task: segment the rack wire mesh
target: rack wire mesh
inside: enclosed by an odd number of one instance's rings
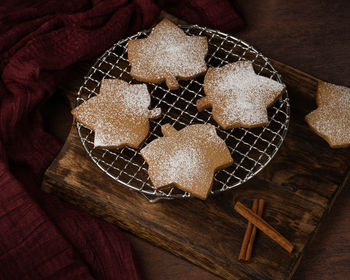
[[[290,118],[290,110],[288,92],[284,93],[274,105],[268,108],[269,124],[263,127],[247,129],[243,128],[237,128],[230,130],[222,130],[213,119],[210,111],[206,109],[200,113],[196,108],[196,100],[204,96],[202,87],[204,76],[186,81],[179,81],[181,87],[175,91],[170,91],[165,84],[147,84],[151,97],[151,108],[161,107],[162,111],[161,118],[150,121],[150,134],[138,150],[128,147],[120,149],[113,149],[93,148],[94,132],[77,122],[78,133],[82,143],[90,158],[107,174],[119,183],[144,195],[151,203],[161,199],[167,199],[191,197],[189,193],[182,191],[175,187],[158,190],[153,187],[147,172],[147,165],[139,153],[142,148],[156,138],[162,137],[160,126],[168,122],[178,130],[191,124],[198,123],[209,123],[215,126],[218,134],[227,144],[234,160],[233,165],[216,173],[210,195],[231,189],[249,180],[268,164],[280,147],[286,135]],[[180,26],[187,35],[194,36],[206,36],[208,40],[208,53],[206,60],[208,67],[220,67],[226,64],[241,60],[251,60],[256,73],[270,78],[282,83],[281,77],[271,64],[268,59],[247,43],[225,33],[195,25],[190,26]],[[76,107],[93,96],[98,95],[101,80],[107,78],[117,78],[133,83],[139,83],[129,75],[131,69],[127,56],[127,41],[134,39],[146,38],[152,30],[145,30],[118,42],[99,57],[86,76],[79,90],[76,102]]]

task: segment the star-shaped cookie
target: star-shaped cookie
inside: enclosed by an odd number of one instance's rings
[[[203,36],[188,36],[179,28],[175,24],[165,18],[154,28],[148,38],[132,40],[128,41],[128,58],[131,65],[131,70],[130,75],[139,81],[145,82],[158,83],[165,81],[168,88],[174,90],[180,88],[176,78],[183,79],[192,79],[204,73],[208,69],[204,59],[208,52],[207,38]]]
[[[214,120],[224,129],[230,129],[236,127],[254,127],[268,125],[268,120],[267,107],[271,106],[282,94],[285,90],[285,86],[273,80],[256,74],[250,61],[241,61],[229,64],[219,68],[209,68],[204,80],[204,91],[206,96],[198,100],[196,104],[199,111],[211,106]]]
[[[155,188],[160,189],[172,185],[176,186],[184,191],[186,191],[199,198],[206,199],[212,186],[215,171],[229,166],[234,162],[225,143],[216,133],[215,126],[208,124],[197,124],[188,126],[178,131],[173,128],[169,123],[162,126],[162,132],[164,136],[153,141],[141,150],[141,154],[149,165],[148,174]]]
[[[318,108],[307,115],[305,118],[310,127],[320,136],[328,142],[331,148],[335,148],[350,147],[350,89],[342,86],[320,81],[318,85],[316,100]]]
[[[161,111],[159,108],[151,110],[147,109],[150,105],[150,96],[146,85],[142,84],[131,85],[124,81],[117,79],[106,79],[102,81],[99,95],[93,97],[72,110],[72,115],[81,123],[95,132],[94,141],[94,146],[98,147],[119,148],[124,146],[128,146],[136,148],[142,143],[147,136],[149,131],[149,118],[155,118],[160,116]]]

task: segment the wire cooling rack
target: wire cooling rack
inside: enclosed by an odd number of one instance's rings
[[[234,164],[230,167],[215,173],[211,194],[222,192],[233,188],[249,180],[268,164],[280,147],[286,135],[290,117],[290,110],[288,92],[284,93],[274,105],[268,109],[269,124],[263,127],[247,129],[243,128],[237,128],[230,130],[222,130],[213,119],[210,110],[199,112],[196,108],[196,100],[204,96],[204,92],[202,88],[204,76],[188,81],[179,81],[180,89],[171,92],[164,84],[147,84],[151,97],[151,108],[162,108],[162,117],[155,120],[150,120],[150,132],[148,137],[139,149],[127,147],[120,149],[111,149],[93,148],[94,132],[77,122],[78,133],[82,143],[90,158],[107,174],[122,185],[142,193],[151,203],[160,199],[166,199],[192,197],[189,193],[182,191],[175,187],[171,187],[161,190],[156,190],[152,185],[147,172],[147,165],[139,153],[142,148],[153,140],[162,136],[161,125],[169,123],[178,130],[195,123],[209,123],[215,126],[218,134],[227,144],[234,160]],[[208,53],[206,60],[208,67],[220,67],[226,64],[241,60],[251,60],[256,73],[273,79],[281,83],[281,78],[268,59],[245,42],[227,34],[207,28],[192,25],[190,26],[180,26],[187,35],[196,36],[206,36],[208,40]],[[134,39],[146,38],[152,30],[146,30],[118,42],[104,53],[94,64],[86,76],[78,94],[76,106],[98,94],[101,81],[105,78],[117,78],[133,83],[139,83],[129,75],[131,67],[127,57],[127,41]]]

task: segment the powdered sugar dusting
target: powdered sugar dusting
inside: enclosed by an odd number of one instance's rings
[[[124,129],[119,125],[117,129],[114,126],[110,125],[105,125],[105,124],[101,122],[101,124],[100,122],[95,130],[94,145],[96,147],[105,147],[103,146],[112,147],[117,147],[129,142],[132,137],[133,132],[129,130],[125,129]]]
[[[95,131],[94,145],[102,147],[119,147],[125,145],[129,145],[133,147],[138,147],[148,134],[149,125],[148,121],[149,113],[148,107],[150,104],[150,97],[146,85],[131,85],[124,81],[116,79],[107,79],[102,81],[99,95],[90,99],[73,110],[72,112],[78,121]]]
[[[104,105],[108,107],[113,107],[117,106],[120,113],[126,114],[133,119],[141,114],[147,113],[147,109],[150,104],[150,96],[148,92],[146,84],[138,85],[131,85],[126,82],[121,83],[120,80],[107,79],[102,81],[102,83],[100,91],[100,95],[103,94],[103,98],[100,98],[101,102],[107,103],[106,101],[111,104],[110,106],[106,104]],[[100,112],[108,116],[111,112],[104,110]]]
[[[195,149],[195,147],[188,145],[180,146],[174,146],[171,152],[167,157],[161,157],[157,165],[162,168],[162,172],[163,180],[165,179],[174,182],[179,181],[178,174],[181,174],[181,184],[192,186],[194,178],[194,174],[199,175],[196,169],[202,169],[204,164],[204,160],[203,156],[198,149]]]
[[[268,122],[266,107],[270,106],[281,94],[284,89],[283,85],[271,79],[255,74],[252,63],[248,61],[240,61],[240,62],[229,64],[221,68],[212,68],[205,78],[204,87],[206,95],[209,96],[213,109],[213,115],[219,119],[218,123],[222,123],[224,127],[228,127],[240,125],[245,126],[252,126],[264,124]]]
[[[134,41],[129,41],[128,46],[129,61],[132,66],[131,75],[138,79],[145,80],[150,80],[161,81],[168,77],[190,78],[200,74],[206,71],[207,67],[204,59],[208,50],[206,37],[192,36],[188,36],[179,28],[174,24],[166,20],[164,20],[156,26],[148,38]],[[137,44],[136,50],[130,48],[130,44]]]
[[[206,196],[211,187],[213,174],[215,170],[232,162],[232,158],[224,141],[217,136],[214,126],[206,124],[202,125],[191,125],[169,136],[156,139],[141,150],[141,154],[149,164],[149,174],[153,184],[157,189],[172,184],[174,184],[191,193],[200,197]]]
[[[130,87],[128,92],[120,95],[120,102],[124,105],[120,107],[122,107],[125,111],[127,114],[131,114],[131,117],[136,116],[137,116],[148,113],[147,107],[148,108],[150,104],[150,96],[147,90],[147,86],[143,84],[144,85],[134,85]]]
[[[345,87],[335,85],[328,83],[320,82],[318,92],[317,101],[318,99],[319,108],[307,115],[306,119],[310,126],[329,142],[332,147],[345,147],[350,145],[350,89]]]

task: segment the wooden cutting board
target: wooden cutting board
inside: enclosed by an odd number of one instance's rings
[[[349,178],[350,156],[350,149],[330,149],[327,143],[310,130],[304,120],[305,115],[315,108],[315,96],[318,80],[307,74],[276,61],[272,61],[276,69],[280,72],[288,90],[291,104],[291,121],[287,136],[280,150],[269,164],[256,176],[246,183],[234,189],[209,198],[205,202],[198,199],[180,199],[150,203],[140,194],[120,185],[100,170],[89,158],[81,143],[74,123],[65,144],[60,153],[46,172],[42,184],[42,190],[55,194],[89,212],[129,231],[226,279],[290,279],[299,264],[306,246],[308,245]],[[263,217],[274,227],[296,246],[294,252],[290,255],[260,231],[257,236],[251,262],[242,264],[237,260],[246,225],[246,221],[232,209],[235,201],[243,201],[248,207],[254,198],[263,198],[266,202]],[[80,63],[73,66],[60,89],[73,105],[83,77],[90,67],[90,63]]]

